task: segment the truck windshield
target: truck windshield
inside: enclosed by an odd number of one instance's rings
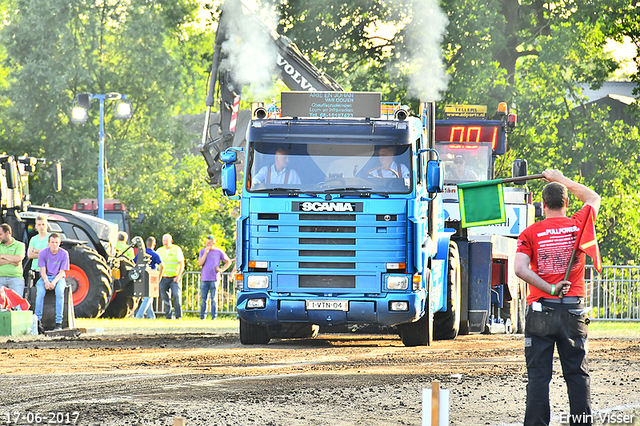
[[[344,190],[391,193],[410,193],[412,176],[411,167],[410,145],[324,144],[286,143],[282,144],[261,142],[252,144],[248,157],[249,173],[246,185],[248,190],[264,192],[272,188],[276,190],[289,189],[293,191],[319,193]]]
[[[488,143],[464,143],[436,142],[436,148],[444,165],[445,177],[445,184],[455,184],[467,182],[481,181],[485,181],[490,179],[492,175],[491,170],[491,145]]]

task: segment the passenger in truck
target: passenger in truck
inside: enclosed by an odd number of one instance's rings
[[[275,154],[275,161],[273,165],[262,167],[253,179],[253,183],[272,184],[301,184],[300,178],[297,172],[288,166],[289,162],[289,152],[284,148],[279,148]]]

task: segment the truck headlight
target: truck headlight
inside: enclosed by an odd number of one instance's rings
[[[387,288],[391,290],[404,290],[408,289],[408,278],[405,276],[388,276],[387,279]]]
[[[393,301],[389,303],[389,310],[392,311],[408,311],[409,309],[409,303],[405,301]]]
[[[247,277],[247,287],[253,289],[263,289],[268,288],[269,284],[269,277],[265,275],[251,275]]]
[[[266,300],[263,298],[259,298],[255,299],[248,299],[247,301],[246,308],[249,309],[253,309],[264,308],[266,304]]]

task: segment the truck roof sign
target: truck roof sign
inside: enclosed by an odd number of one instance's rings
[[[485,119],[487,112],[487,107],[479,105],[445,105],[445,117],[448,119],[456,118],[479,119]]]
[[[282,92],[281,99],[282,117],[306,117],[329,118],[379,118],[381,107],[381,93],[375,92],[330,92],[326,91],[308,92]]]

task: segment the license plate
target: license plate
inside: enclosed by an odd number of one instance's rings
[[[306,300],[306,306],[307,310],[329,310],[348,311],[348,301],[344,300]]]

